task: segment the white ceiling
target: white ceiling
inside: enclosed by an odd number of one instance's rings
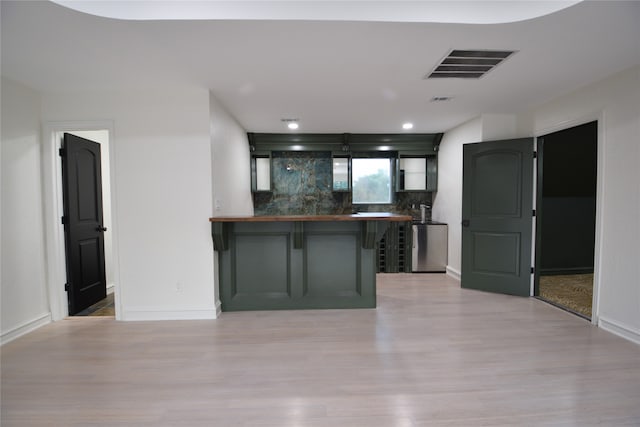
[[[315,20],[352,21],[407,22],[472,23],[481,24],[513,22],[533,18],[554,12],[580,2],[582,0],[545,0],[531,1],[477,0],[430,0],[426,1],[408,0],[264,0],[161,0],[90,0],[51,0],[55,3],[83,12],[104,17],[133,20],[189,20],[216,19],[267,20]]]
[[[222,19],[212,20],[122,20],[89,15],[49,2],[2,2],[2,75],[45,92],[117,90],[161,90],[165,88],[196,87],[210,89],[249,132],[285,132],[281,118],[299,118],[301,132],[400,132],[402,122],[413,121],[413,132],[443,132],[482,113],[516,113],[640,63],[640,2],[588,1],[534,19],[500,24],[477,24],[324,20],[261,20],[253,15],[251,20]],[[452,49],[517,50],[515,54],[480,80],[444,79],[426,80],[422,78]],[[473,2],[483,4],[486,17],[498,12],[501,2]],[[429,102],[433,96],[453,96],[453,100],[440,103]]]

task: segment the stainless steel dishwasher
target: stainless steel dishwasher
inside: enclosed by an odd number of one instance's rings
[[[432,222],[414,223],[412,227],[413,234],[412,237],[412,272],[445,272],[448,258],[448,228],[447,224]]]

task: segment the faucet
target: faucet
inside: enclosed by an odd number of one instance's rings
[[[421,218],[421,222],[422,224],[426,223],[426,211],[428,207],[426,204],[420,204]]]

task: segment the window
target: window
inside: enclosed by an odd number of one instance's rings
[[[387,204],[392,202],[392,189],[391,158],[352,158],[352,202],[355,204]]]

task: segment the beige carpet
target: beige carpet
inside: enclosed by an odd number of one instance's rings
[[[566,275],[540,276],[539,292],[539,296],[544,299],[575,312],[591,319],[592,307],[593,283],[593,274],[577,274],[575,275]]]

